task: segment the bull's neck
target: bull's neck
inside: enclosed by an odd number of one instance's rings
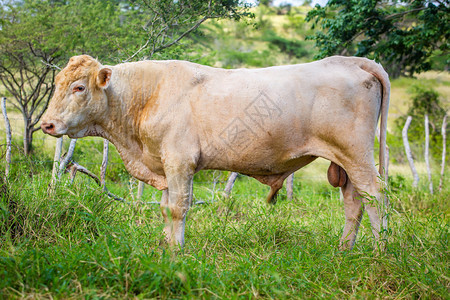
[[[136,147],[142,149],[139,133],[139,125],[142,112],[148,102],[152,101],[152,96],[155,90],[157,83],[157,73],[153,70],[151,61],[144,66],[131,64],[120,65],[112,68],[114,74],[111,79],[110,86],[106,89],[106,93],[108,100],[108,105],[105,116],[102,120],[99,120],[99,125],[103,130],[102,135],[109,140],[120,150],[129,150],[130,147],[136,150]]]

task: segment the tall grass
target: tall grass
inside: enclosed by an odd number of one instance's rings
[[[31,177],[25,172],[16,172],[16,178],[3,185],[0,219],[0,298],[36,297],[41,298],[135,298],[344,298],[447,298],[450,281],[448,243],[449,190],[435,196],[427,195],[426,190],[412,190],[409,182],[396,178],[390,196],[392,207],[390,214],[389,242],[385,253],[374,254],[368,218],[364,218],[356,246],[351,252],[339,252],[337,247],[344,221],[342,204],[338,190],[331,188],[324,182],[297,176],[294,201],[287,201],[282,193],[276,206],[264,203],[267,190],[254,180],[246,177],[239,178],[231,198],[226,200],[221,194],[221,182],[214,188],[200,179],[195,189],[196,199],[208,200],[207,204],[193,206],[188,214],[185,248],[175,255],[160,245],[163,224],[157,205],[127,204],[108,199],[88,179],[78,178],[73,186],[61,185],[52,193],[48,193],[49,172],[42,172]]]

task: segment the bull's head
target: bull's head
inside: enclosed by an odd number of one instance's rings
[[[44,133],[59,137],[65,134],[72,138],[79,138],[88,135],[89,130],[107,108],[107,99],[105,91],[109,84],[112,71],[108,68],[104,68],[98,61],[86,55],[72,57],[68,64],[56,77],[55,82],[56,88],[47,110],[42,118],[41,127]]]

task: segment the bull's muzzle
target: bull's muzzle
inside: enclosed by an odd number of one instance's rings
[[[68,128],[67,127],[64,123],[58,120],[43,120],[41,124],[41,128],[44,133],[57,137],[59,137],[67,133]]]

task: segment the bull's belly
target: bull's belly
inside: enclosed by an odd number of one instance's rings
[[[213,145],[211,141],[202,148],[199,169],[211,169],[232,171],[250,175],[264,175],[282,174],[288,172],[292,172],[306,165],[315,159],[314,155],[310,155],[306,147],[299,146],[297,147],[289,147],[285,144],[272,141],[267,142],[261,141],[249,141],[241,143],[234,143],[229,145],[219,144]]]
[[[234,165],[229,168],[221,169],[222,170],[227,170],[251,176],[265,176],[285,174],[289,174],[307,165],[316,159],[318,157],[312,156],[304,156],[286,161],[280,161],[272,162],[261,164],[249,164],[243,163]]]

